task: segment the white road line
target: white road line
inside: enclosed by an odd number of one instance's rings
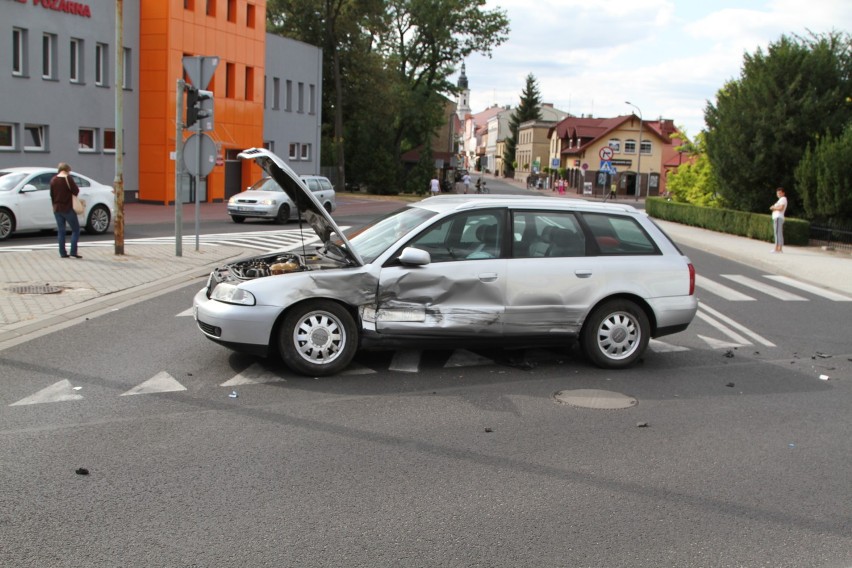
[[[689,348],[675,345],[654,339],[649,340],[649,348],[654,352],[659,353],[676,352],[689,351]]]
[[[703,302],[699,306],[699,312],[703,310],[704,311],[725,323],[738,330],[757,341],[757,342],[769,347],[773,347],[776,345],[760,335],[721,313],[711,308]]]
[[[751,345],[752,343],[744,337],[736,333],[732,330],[714,319],[700,310],[696,314],[697,317],[703,320],[733,340],[739,345]]]
[[[698,275],[696,277],[696,285],[701,288],[710,292],[724,299],[731,301],[754,301],[756,299],[731,288],[702,276]]]
[[[798,281],[785,276],[769,275],[764,275],[764,277],[813,294],[819,296],[835,301],[845,302],[852,301],[850,297],[824,289],[814,285]]]
[[[784,301],[809,301],[805,298],[778,288],[741,275],[731,275],[723,274],[721,276],[748,287]]]
[[[393,358],[388,370],[395,371],[415,373],[419,371],[419,365],[422,352],[419,350],[397,350],[394,354]]]

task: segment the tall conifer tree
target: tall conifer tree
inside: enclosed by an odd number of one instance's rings
[[[504,157],[504,164],[507,172],[515,169],[514,166],[519,127],[523,123],[530,120],[541,120],[541,99],[535,76],[531,72],[526,79],[526,84],[522,92],[519,105],[511,115],[509,126],[511,131],[505,142]]]

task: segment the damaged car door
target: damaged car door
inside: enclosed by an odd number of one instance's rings
[[[380,273],[376,317],[376,331],[380,334],[405,336],[452,337],[496,337],[502,334],[505,309],[505,290],[507,263],[505,252],[505,210],[495,209],[460,213],[438,221],[400,248],[400,252],[384,265]],[[406,263],[407,257],[418,260]]]

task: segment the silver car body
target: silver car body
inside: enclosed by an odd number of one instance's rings
[[[50,229],[56,228],[49,188],[50,179],[58,173],[55,167],[13,167],[0,170],[0,241],[15,232]],[[89,232],[99,234],[107,231],[111,220],[114,216],[114,207],[115,201],[113,188],[75,172],[70,173],[80,190],[79,197],[87,203],[84,213],[78,216],[81,224]]]
[[[298,218],[298,209],[290,198],[271,177],[264,177],[242,192],[229,198],[227,206],[228,214],[237,222],[250,218],[276,219],[279,223]],[[336,209],[336,193],[328,178],[322,176],[302,175],[300,178],[308,189],[314,194],[325,209],[330,213]]]
[[[648,339],[686,329],[697,311],[692,264],[645,214],[629,206],[547,197],[458,195],[433,197],[416,203],[345,236],[312,193],[306,190],[283,161],[269,151],[252,149],[240,156],[255,159],[291,197],[324,243],[314,249],[272,254],[241,261],[215,270],[193,301],[198,325],[208,338],[230,347],[263,355],[287,344],[298,332],[283,328],[289,310],[321,301],[341,306],[354,318],[359,347],[388,347],[414,342],[494,345],[495,340],[535,344],[581,337],[588,315],[601,306],[614,306],[612,322],[618,323],[623,314],[641,311],[647,319],[642,332],[640,351],[644,351]],[[627,352],[613,355],[612,367],[628,363]],[[324,360],[300,371],[319,375]],[[570,243],[573,237],[584,241],[580,249]],[[275,275],[274,266],[287,267],[291,269]],[[592,331],[585,334],[592,346],[596,334]],[[629,362],[642,353],[630,353]]]

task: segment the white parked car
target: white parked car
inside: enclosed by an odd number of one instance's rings
[[[228,213],[235,223],[242,223],[247,217],[270,219],[282,224],[291,219],[298,219],[299,208],[295,206],[293,201],[272,178],[265,177],[255,183],[246,190],[230,198],[227,205]],[[336,207],[335,191],[332,184],[325,176],[302,175],[298,177],[317,199],[326,211],[330,213],[334,211]]]
[[[271,253],[230,263],[213,271],[204,287],[194,297],[194,312],[198,327],[209,339],[234,349],[263,355],[277,351],[292,370],[311,376],[334,374],[347,367],[358,348],[450,345],[455,346],[538,345],[578,341],[589,360],[600,367],[616,369],[631,366],[643,355],[650,339],[685,330],[696,314],[695,271],[690,261],[646,214],[630,206],[536,196],[472,195],[437,196],[414,203],[345,235],[284,161],[265,149],[249,149],[239,155],[257,162],[291,199],[303,205],[302,215],[323,243],[311,248]]]
[[[0,170],[0,240],[8,238],[12,233],[26,231],[52,229],[56,228],[49,188],[50,180],[57,174],[56,167],[12,167]],[[70,172],[80,191],[79,197],[87,203],[84,213],[79,216],[80,224],[88,233],[99,234],[107,231],[114,214],[114,191],[112,187],[100,183],[78,173]]]

